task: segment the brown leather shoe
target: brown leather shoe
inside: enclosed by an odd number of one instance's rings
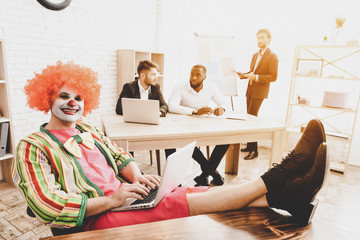
[[[269,206],[285,210],[292,214],[293,217],[297,219],[301,223],[306,224],[310,222],[314,214],[318,202],[315,198],[317,194],[325,182],[326,176],[329,170],[329,161],[327,158],[327,146],[325,142],[320,144],[316,153],[314,162],[311,168],[307,173],[300,177],[298,177],[289,182],[284,189],[272,192],[266,195]]]
[[[319,145],[323,142],[326,142],[326,138],[325,131],[323,125],[319,119],[312,119],[314,120],[310,120],[305,129],[302,135],[302,136],[295,147],[294,150],[296,154],[303,154],[310,157],[314,157]]]
[[[261,176],[268,190],[269,191],[273,191],[283,187],[288,182],[298,177],[305,175],[313,165],[317,149],[321,143],[326,141],[325,133],[324,128],[320,120],[314,119],[308,123],[306,128],[302,136],[296,146],[294,150],[286,157],[283,160],[280,164],[274,163],[272,168]]]
[[[288,183],[286,188],[295,195],[299,198],[306,202],[310,202],[314,200],[318,192],[322,186],[324,182],[329,169],[329,161],[327,158],[327,146],[325,142],[319,145],[313,165],[309,171],[304,176],[293,179],[292,181]]]

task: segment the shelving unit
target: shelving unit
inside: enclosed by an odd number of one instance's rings
[[[328,142],[333,141],[344,145],[346,157],[343,159],[336,159],[332,157],[336,154],[329,148],[328,156],[331,160],[330,169],[339,172],[344,173],[348,162],[360,100],[360,69],[358,66],[360,59],[360,46],[324,45],[317,46],[297,46],[295,50],[286,120],[288,135],[292,133],[298,133],[300,138],[302,130],[311,119],[316,118],[320,119],[324,125]]]
[[[13,126],[12,122],[9,97],[8,86],[6,63],[5,58],[4,41],[0,39],[0,116],[0,124],[9,123],[6,145],[6,152],[4,156],[0,156],[0,180],[4,180],[10,184],[12,184],[11,171],[11,165],[14,155],[14,140],[12,126]]]
[[[117,52],[117,91],[118,95],[120,94],[124,84],[133,81],[137,75],[137,68],[140,61],[147,60],[154,62],[159,66],[157,78],[157,81],[160,86],[163,92],[164,76],[164,54],[162,53],[139,51],[132,49],[118,49]]]

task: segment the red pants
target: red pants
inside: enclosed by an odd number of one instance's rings
[[[115,212],[108,211],[91,219],[85,228],[86,231],[110,228],[130,225],[144,223],[159,221],[164,220],[184,217],[188,217],[190,215],[186,196],[187,193],[196,192],[201,192],[206,191],[209,187],[196,187],[192,188],[180,187],[182,188],[177,188],[171,193],[164,197],[160,203],[154,208],[148,209],[133,210],[129,211]]]

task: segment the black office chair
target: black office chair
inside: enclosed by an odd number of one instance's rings
[[[51,233],[52,231],[53,236],[57,236],[69,234],[80,232],[83,232],[85,230],[84,227],[76,227],[72,228],[63,228],[65,229],[57,228],[51,228]],[[36,217],[32,210],[28,206],[26,210],[27,214],[31,217],[35,218]]]

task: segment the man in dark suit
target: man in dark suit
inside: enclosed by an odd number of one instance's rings
[[[278,59],[276,54],[271,51],[268,47],[271,40],[271,34],[269,30],[265,29],[260,29],[257,33],[257,43],[260,50],[252,56],[252,60],[250,66],[250,70],[247,74],[242,74],[238,73],[238,76],[242,79],[246,78],[249,79],[248,87],[246,92],[247,102],[247,112],[252,115],[257,116],[261,105],[264,99],[268,97],[268,94],[270,86],[270,82],[276,81],[278,73]],[[246,148],[241,150],[241,151],[250,153],[243,159],[248,160],[255,159],[258,155],[258,151],[257,142],[248,142]]]
[[[116,108],[116,112],[119,116],[123,114],[122,107],[122,98],[129,98],[146,99],[159,100],[160,110],[160,116],[165,117],[168,110],[168,106],[164,99],[163,95],[160,88],[160,85],[156,83],[157,77],[157,69],[159,68],[157,64],[148,60],[140,61],[137,69],[138,75],[137,79],[124,85],[121,93],[118,100]],[[165,149],[166,158],[176,150],[174,149]]]
[[[122,116],[122,98],[129,98],[146,99],[159,100],[160,108],[160,116],[165,117],[168,110],[168,106],[165,101],[162,93],[160,87],[160,85],[156,83],[157,77],[157,72],[158,66],[156,63],[146,60],[139,62],[137,70],[138,74],[138,78],[134,81],[125,84],[119,97],[116,108],[116,113]]]

